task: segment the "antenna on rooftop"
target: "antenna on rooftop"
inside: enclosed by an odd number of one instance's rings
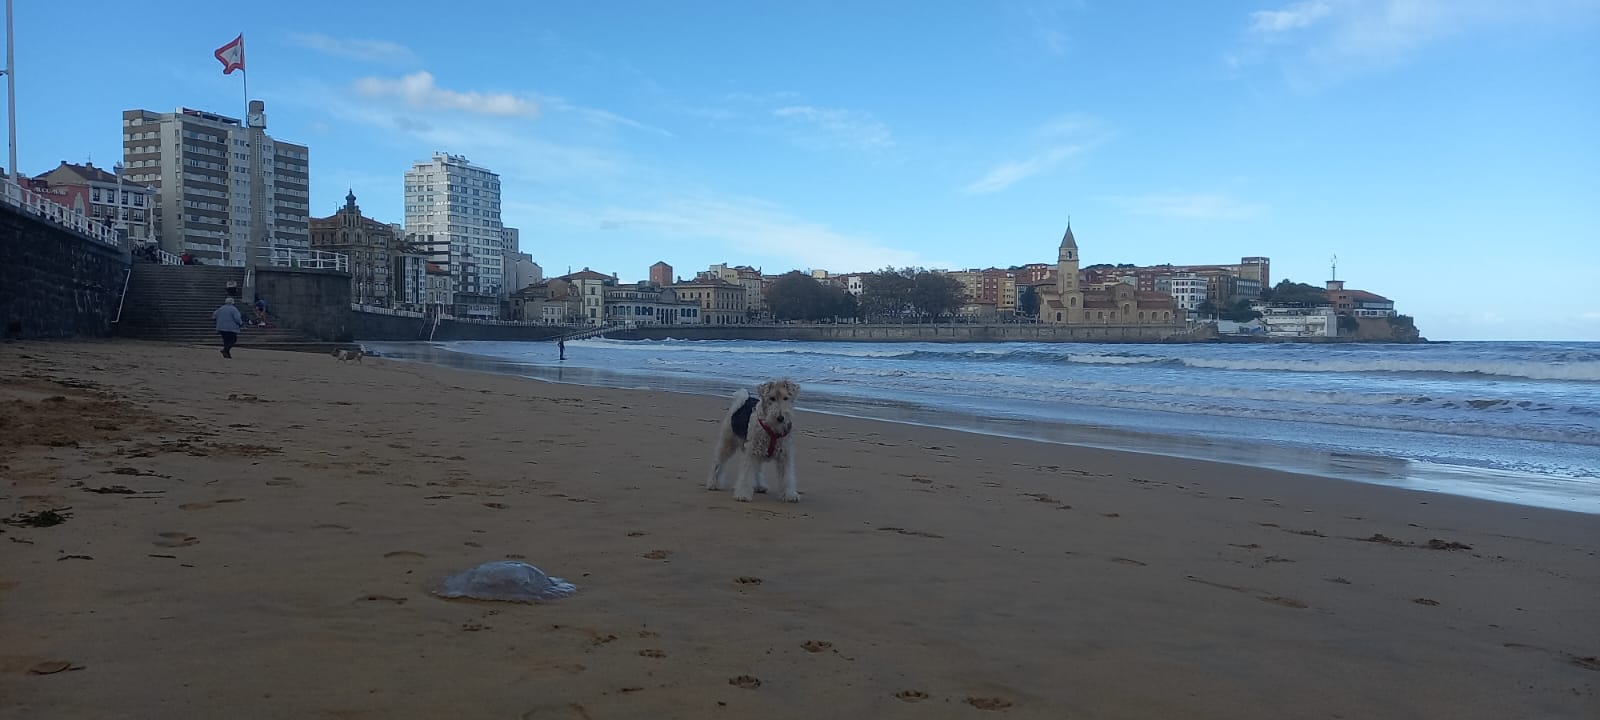
[[[1331,280],[1337,280],[1337,265],[1338,259],[1336,253],[1331,260]]]

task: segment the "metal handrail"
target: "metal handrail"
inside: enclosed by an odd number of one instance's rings
[[[125,275],[124,286],[121,292],[116,318],[111,321],[112,325],[120,322],[120,318],[124,307],[126,296],[131,279],[132,266],[125,270]]]
[[[328,251],[286,247],[268,247],[258,256],[269,265],[277,267],[292,267],[308,269],[319,269],[349,272],[349,255]]]
[[[83,234],[101,243],[121,250],[120,235],[111,227],[89,218],[17,184],[8,182],[0,184],[5,189],[0,195],[6,203],[20,209],[28,211],[38,217]]]

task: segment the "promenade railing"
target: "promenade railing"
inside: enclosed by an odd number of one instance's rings
[[[33,191],[11,182],[0,182],[4,202],[24,212],[85,235],[112,248],[121,249],[120,237],[114,228],[76,212]]]
[[[287,267],[307,269],[336,270],[349,273],[349,255],[328,251],[276,246],[263,250],[258,257],[267,265],[275,267]]]

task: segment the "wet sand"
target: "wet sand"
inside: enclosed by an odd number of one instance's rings
[[[744,503],[701,489],[720,398],[568,386],[370,358],[358,365],[322,356],[240,350],[230,363],[212,349],[111,342],[0,345],[0,517],[0,575],[0,717],[653,718],[1320,717],[1582,718],[1600,713],[1600,518],[1192,460],[1096,450],[802,412],[799,442],[802,504]],[[581,587],[573,598],[537,605],[444,601],[427,592],[444,575],[504,557],[524,559]]]

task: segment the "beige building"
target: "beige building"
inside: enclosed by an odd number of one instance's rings
[[[309,196],[308,147],[268,136],[263,102],[251,100],[246,121],[184,107],[168,114],[131,109],[122,112],[124,180],[157,189],[160,195],[154,230],[162,249],[175,254],[190,252],[207,264],[242,266],[268,248],[305,249],[309,247]]]
[[[577,295],[579,308],[578,315],[584,324],[593,325],[600,325],[605,323],[605,301],[607,288],[616,285],[618,278],[584,268],[584,270],[563,276],[559,280],[572,285],[572,294]]]
[[[395,294],[391,280],[402,246],[391,225],[363,216],[351,190],[345,198],[345,205],[331,217],[309,219],[311,249],[346,254],[349,259],[349,270],[352,276],[351,299],[354,303],[383,307],[395,307]]]
[[[743,288],[744,293],[742,301],[743,305],[738,311],[747,315],[760,315],[766,312],[764,289],[767,281],[759,270],[748,266],[729,266],[725,264],[711,265],[708,270],[697,275],[697,280],[701,281],[717,279]]]
[[[605,316],[608,323],[627,325],[660,325],[699,324],[700,303],[689,300],[681,300],[674,289],[647,281],[632,285],[606,288]]]
[[[716,279],[707,279],[688,282],[675,283],[671,288],[679,299],[696,301],[701,308],[700,319],[701,324],[726,325],[747,323],[746,306],[746,290],[743,286]]]
[[[1059,246],[1055,283],[1035,286],[1040,299],[1040,322],[1080,325],[1087,324],[1119,325],[1180,324],[1184,322],[1183,310],[1177,308],[1172,297],[1166,293],[1139,291],[1132,284],[1120,283],[1106,289],[1085,288],[1080,281],[1080,255],[1070,223]]]

